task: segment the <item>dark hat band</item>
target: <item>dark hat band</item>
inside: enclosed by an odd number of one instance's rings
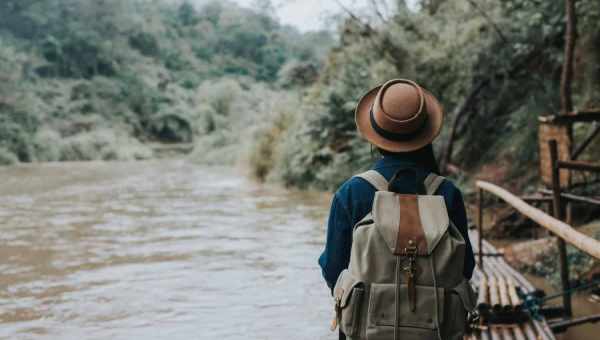
[[[376,121],[374,115],[372,107],[370,110],[370,123],[375,132],[386,139],[394,141],[407,141],[413,139],[419,135],[426,126],[428,116],[426,114],[421,124],[415,131],[408,133],[398,133],[389,131],[384,129],[378,125]]]

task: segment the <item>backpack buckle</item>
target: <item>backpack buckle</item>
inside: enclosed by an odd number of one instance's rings
[[[415,284],[416,268],[416,260],[418,249],[415,240],[412,239],[408,241],[408,245],[405,249],[405,253],[408,260],[408,264],[404,269],[406,276],[408,292],[408,297],[411,311],[415,313],[416,307],[416,288]]]
[[[409,260],[414,261],[416,258],[418,252],[418,248],[414,239],[410,239],[408,242],[408,246],[404,248],[405,255]]]

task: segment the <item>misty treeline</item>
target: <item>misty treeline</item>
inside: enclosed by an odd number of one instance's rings
[[[369,145],[361,140],[355,131],[353,110],[360,96],[371,87],[394,77],[412,78],[430,90],[442,101],[447,113],[446,128],[434,147],[440,161],[470,172],[481,171],[483,165],[493,163],[505,177],[532,178],[537,171],[537,116],[559,112],[559,87],[564,45],[564,1],[522,0],[424,0],[408,7],[404,1],[371,0],[361,11],[343,6],[334,32],[301,33],[278,22],[268,1],[256,8],[241,8],[224,1],[207,2],[200,6],[183,1],[57,0],[0,1],[0,162],[146,158],[153,157],[147,142],[194,142],[194,159],[201,163],[238,163],[262,180],[271,180],[302,188],[333,189],[352,174],[369,165],[375,156]],[[600,3],[596,0],[579,0],[574,88],[576,109],[600,108]],[[575,129],[576,136],[586,134],[586,125]]]
[[[0,4],[0,163],[105,159],[137,159],[153,157],[147,142],[197,142],[203,159],[213,162],[233,161],[235,156],[221,149],[249,140],[245,129],[253,124],[267,110],[265,98],[290,96],[285,92],[276,96],[277,89],[292,89],[314,82],[330,42],[330,35],[323,33],[300,34],[296,29],[280,25],[265,9],[245,9],[223,1],[206,2],[201,8],[184,1],[104,0],[2,0]]]

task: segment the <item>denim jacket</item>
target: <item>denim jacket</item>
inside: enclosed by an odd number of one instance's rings
[[[318,261],[325,279],[329,287],[333,288],[338,277],[342,270],[348,267],[350,256],[353,226],[371,211],[375,190],[368,182],[361,178],[353,177],[345,182],[337,191],[333,198],[328,222],[326,242],[325,248]],[[450,180],[444,180],[435,194],[444,196],[449,217],[465,239],[467,246],[464,267],[464,275],[467,280],[471,278],[475,264],[472,248],[468,235],[466,212],[461,192]],[[417,170],[417,178],[423,179],[430,173],[412,162],[392,156],[386,156],[375,163],[373,169],[379,172],[389,181],[398,170],[404,168],[412,168]],[[397,192],[415,192],[415,183],[409,183],[400,179],[394,183]]]

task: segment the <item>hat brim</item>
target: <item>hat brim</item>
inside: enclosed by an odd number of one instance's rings
[[[444,116],[442,107],[438,100],[430,93],[426,89],[422,89],[425,96],[425,113],[428,115],[426,124],[419,133],[415,135],[413,139],[402,141],[396,141],[385,138],[377,133],[371,125],[370,116],[370,112],[378,92],[382,86],[379,86],[372,89],[360,99],[355,112],[355,119],[358,130],[361,136],[376,146],[387,151],[396,152],[408,152],[417,150],[431,143],[440,133],[443,123]]]

